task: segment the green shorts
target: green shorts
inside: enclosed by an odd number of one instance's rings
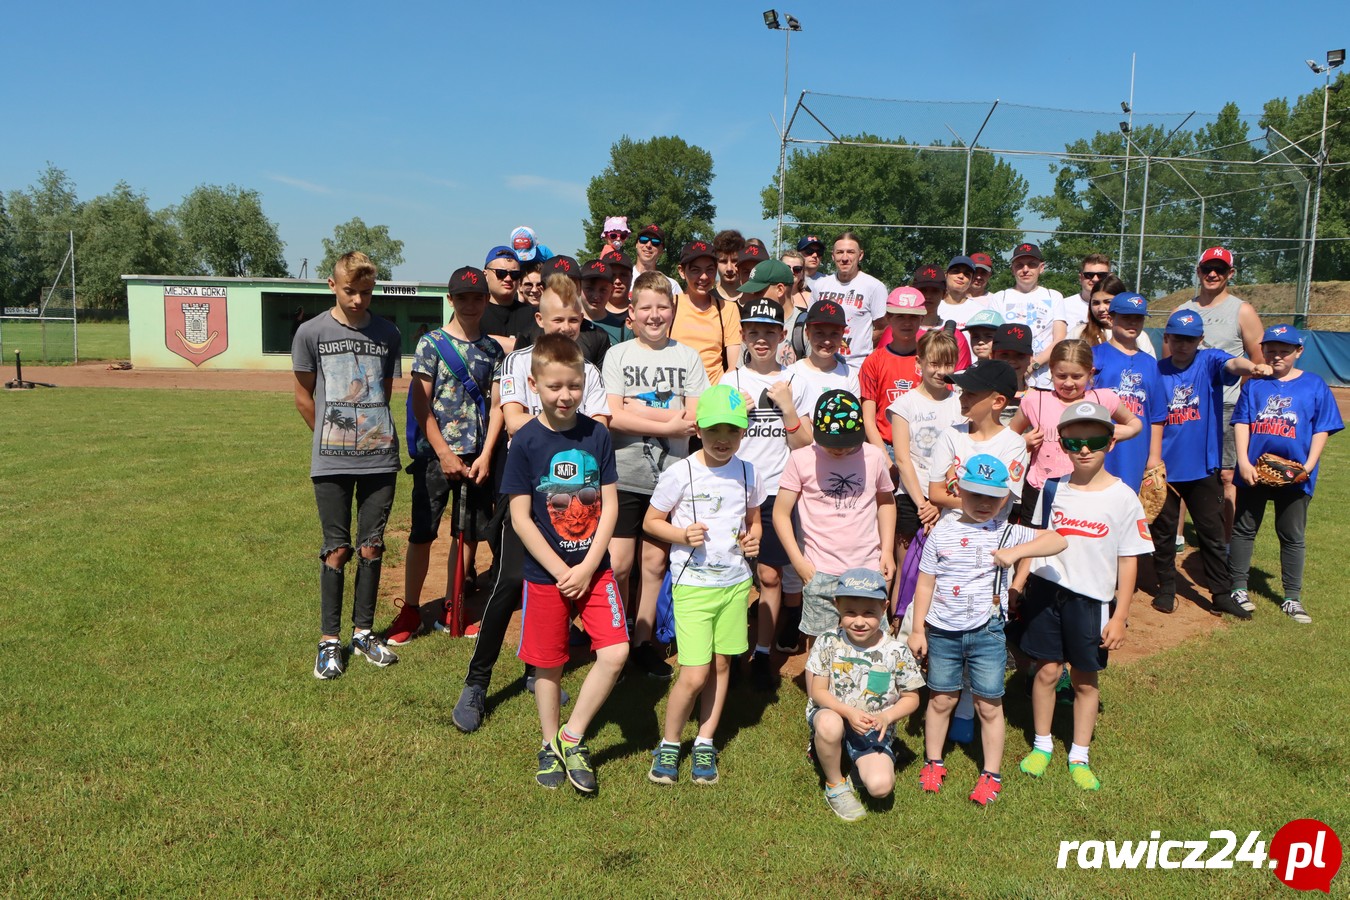
[[[735,585],[710,587],[676,585],[672,591],[676,638],[680,666],[698,666],[711,664],[713,653],[731,656],[745,653],[748,649],[748,598],[752,580],[748,579]]]

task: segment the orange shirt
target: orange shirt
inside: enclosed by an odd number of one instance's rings
[[[681,295],[678,300],[670,335],[671,339],[691,348],[699,353],[711,384],[717,384],[724,372],[722,353],[724,347],[742,344],[738,305],[734,303],[722,303],[719,311],[716,300],[705,310],[699,311],[687,295]]]

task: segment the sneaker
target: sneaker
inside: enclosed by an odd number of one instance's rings
[[[793,655],[797,653],[801,642],[801,634],[799,630],[801,615],[801,606],[796,607],[783,607],[781,611],[778,632],[775,638],[775,647],[782,653]]]
[[[1236,604],[1248,612],[1254,613],[1256,610],[1256,604],[1250,599],[1248,591],[1244,589],[1240,589],[1231,591],[1231,597]]]
[[[969,796],[970,800],[982,806],[987,806],[997,799],[1001,790],[1001,781],[985,771],[980,776],[974,789]]]
[[[1212,597],[1212,607],[1217,612],[1229,614],[1240,620],[1251,620],[1252,612],[1246,609],[1238,603],[1234,593],[1220,593]]]
[[[399,611],[396,617],[386,630],[384,634],[384,640],[387,645],[394,646],[403,646],[412,640],[421,630],[421,617],[418,607],[410,604],[404,600],[398,600]]]
[[[660,784],[672,785],[678,782],[678,771],[680,756],[680,750],[678,746],[671,746],[663,742],[652,752],[653,761],[648,773],[649,781]]]
[[[691,756],[691,780],[696,784],[715,784],[719,778],[717,766],[717,759],[718,753],[714,746],[695,744]]]
[[[775,681],[770,654],[757,652],[752,655],[750,664],[751,676],[751,683],[755,690],[763,692],[772,692],[775,687]]]
[[[1291,598],[1286,598],[1281,605],[1281,610],[1288,616],[1296,622],[1303,624],[1312,624],[1311,618],[1302,605],[1299,599]]]
[[[562,741],[562,729],[560,728],[551,742],[551,749],[563,760],[566,776],[576,790],[586,794],[594,794],[598,789],[598,784],[589,757],[589,751],[583,742],[569,746]]]
[[[1043,776],[1047,770],[1052,757],[1051,753],[1038,749],[1034,749],[1020,761],[1019,767],[1021,771],[1033,777],[1039,778]]]
[[[1075,699],[1075,695],[1069,671],[1067,666],[1063,667],[1055,689],[1056,693],[1056,702],[1062,705],[1072,705]]]
[[[929,761],[924,766],[921,771],[919,780],[922,791],[936,793],[940,792],[942,785],[947,773],[945,766],[939,761]]]
[[[1182,552],[1186,546],[1185,538],[1178,534],[1175,540],[1175,551],[1178,553]]]
[[[453,724],[463,733],[471,733],[477,730],[481,725],[485,710],[486,691],[481,687],[476,685],[465,685],[451,715]]]
[[[663,660],[660,653],[651,642],[646,642],[635,647],[630,655],[630,661],[638,670],[642,671],[650,677],[663,680],[671,679],[673,672],[673,668]]]
[[[394,652],[386,647],[383,641],[371,631],[359,633],[354,633],[351,640],[352,653],[365,657],[371,663],[381,668],[389,666],[398,662],[399,658]]]
[[[533,695],[535,692],[537,677],[532,675],[525,678],[525,686],[527,691]],[[560,705],[565,706],[570,702],[570,695],[566,690],[560,686]]]
[[[824,793],[825,799],[830,808],[844,821],[856,821],[866,816],[866,811],[849,781],[833,787],[826,787]]]
[[[1094,791],[1099,789],[1101,785],[1100,781],[1092,771],[1087,763],[1069,762],[1069,772],[1074,783],[1080,788],[1084,790]]]
[[[550,747],[543,747],[538,754],[538,767],[535,778],[537,783],[541,786],[550,789],[556,789],[566,782],[567,778],[562,763]]]
[[[1167,614],[1173,613],[1175,609],[1175,596],[1170,593],[1157,595],[1152,601],[1153,608],[1158,611]]]
[[[323,680],[334,680],[343,674],[344,668],[341,643],[337,640],[327,640],[319,643],[317,656],[313,673],[315,678]]]

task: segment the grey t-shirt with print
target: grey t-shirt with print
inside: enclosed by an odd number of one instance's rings
[[[329,311],[305,321],[296,332],[291,349],[294,372],[315,372],[315,420],[310,476],[396,472],[400,469],[399,443],[383,382],[401,374],[401,337],[398,328],[388,320],[372,314],[365,327],[353,328],[338,322]]]

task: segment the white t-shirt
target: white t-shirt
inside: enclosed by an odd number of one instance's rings
[[[672,296],[677,296],[684,293],[682,286],[673,278],[669,276],[665,276],[672,290]],[[640,275],[645,274],[634,269],[630,283],[630,294],[632,285],[634,284]]]
[[[1032,347],[1033,355],[1041,354],[1052,344],[1053,336],[1054,306],[1064,298],[1059,292],[1039,285],[1031,291],[1024,293],[1014,288],[1006,289],[994,295],[1006,323],[1019,323],[1027,325],[1032,332]],[[1046,365],[1032,368],[1027,386],[1045,389],[1051,388],[1049,369]]]
[[[950,304],[945,299],[939,303],[937,314],[940,321],[954,321],[958,328],[963,328],[972,316],[983,310],[989,310],[1000,311],[997,306],[991,305],[992,295],[987,294],[977,298],[967,298],[962,304]]]
[[[766,495],[776,495],[778,483],[790,452],[782,413],[767,396],[767,389],[779,381],[786,380],[789,374],[783,370],[770,376],[739,367],[724,375],[720,383],[727,384],[749,396],[748,412],[749,424],[737,453],[738,457],[751,463],[764,484]],[[801,408],[800,396],[805,386],[793,383],[792,388],[794,410]]]
[[[1105,490],[1085,491],[1069,485],[1069,475],[1045,483],[1033,520],[1039,524],[1043,520],[1044,506],[1049,505],[1048,526],[1065,538],[1068,546],[1062,553],[1051,557],[1033,558],[1030,573],[1080,594],[1108,603],[1114,598],[1117,582],[1118,557],[1142,555],[1153,551],[1153,543],[1142,506],[1135,492],[1118,479]]]
[[[1076,325],[1083,324],[1087,322],[1089,303],[1083,298],[1081,292],[1062,297],[1052,305],[1052,322],[1061,321],[1066,323],[1067,328],[1071,329]]]
[[[745,528],[747,509],[761,506],[766,498],[764,486],[753,465],[735,456],[724,466],[710,468],[690,456],[661,473],[652,495],[650,507],[669,514],[671,523],[683,530],[697,521],[708,527],[704,544],[696,549],[680,543],[671,544],[670,563],[673,583],[686,586],[711,587],[734,586],[751,578],[750,567],[738,543]]]
[[[993,614],[996,586],[1000,610],[1006,612],[1008,587],[1012,572],[996,567],[990,554],[1001,547],[1013,547],[1030,541],[1036,536],[1033,531],[1020,525],[1012,525],[996,518],[984,523],[963,522],[959,515],[941,519],[927,538],[919,564],[920,571],[936,576],[931,606],[924,623],[937,628],[952,631],[969,631],[983,626]]]
[[[969,433],[969,423],[961,423],[947,429],[939,436],[930,459],[930,481],[944,481],[949,467],[955,465],[958,476],[963,474],[964,461],[979,453],[991,455],[1003,462],[1008,469],[1010,494],[1007,502],[995,519],[1004,518],[1021,496],[1028,459],[1028,454],[1023,436],[1004,427],[993,438],[983,441],[973,440]],[[946,515],[959,517],[959,510],[949,510]]]
[[[841,283],[836,275],[828,275],[815,281],[811,288],[813,302],[832,300],[840,304],[845,313],[844,347],[842,351],[855,373],[861,368],[862,363],[873,350],[872,328],[874,321],[885,316],[887,289],[881,281],[864,272],[858,272],[847,284]]]
[[[966,420],[961,414],[959,398],[956,392],[952,392],[943,401],[933,401],[920,388],[903,393],[888,409],[893,419],[901,418],[908,424],[910,437],[909,446],[910,458],[921,486],[923,497],[927,497],[930,478],[930,461],[941,434]],[[902,484],[897,481],[897,494],[906,493]]]
[[[499,384],[500,401],[504,404],[510,402],[521,404],[533,416],[537,416],[542,410],[538,395],[529,385],[533,346],[508,354],[502,363]],[[589,362],[584,362],[585,373],[584,392],[579,412],[590,417],[611,415],[604,383],[599,370]]]
[[[838,389],[846,390],[861,400],[861,390],[857,370],[836,355],[836,367],[830,372],[821,372],[803,358],[786,369],[788,381],[792,384],[794,401],[798,404],[797,410],[800,417],[812,422],[816,403],[826,391]]]

